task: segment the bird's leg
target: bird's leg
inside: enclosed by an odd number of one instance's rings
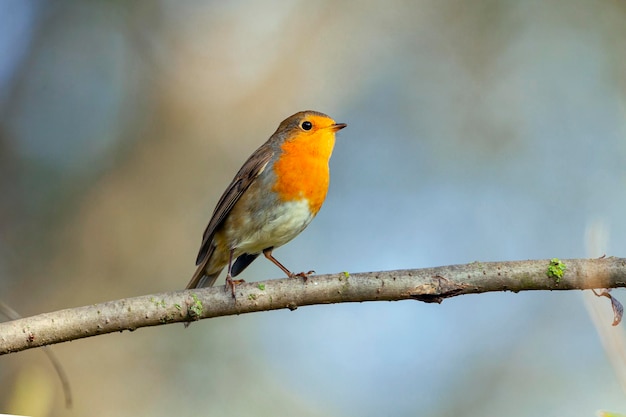
[[[294,278],[299,277],[304,278],[306,281],[308,278],[314,271],[310,271],[306,273],[302,272],[295,274],[290,271],[284,266],[272,255],[273,247],[271,247],[264,250],[263,251],[264,256],[273,263],[277,266],[290,278]]]
[[[235,286],[245,282],[243,279],[235,280],[232,279],[231,271],[234,251],[236,249],[232,248],[229,253],[229,258],[228,269],[226,278],[225,283],[225,288],[226,288],[230,287],[233,299],[234,298],[236,298],[235,290]]]

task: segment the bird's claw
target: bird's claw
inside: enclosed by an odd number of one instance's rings
[[[235,287],[241,284],[246,282],[242,279],[234,280],[230,277],[227,277],[226,280],[225,284],[225,288],[227,291],[229,287],[230,288],[232,296],[232,297],[236,299]]]
[[[289,278],[303,278],[306,283],[309,277],[310,276],[316,272],[313,270],[311,270],[307,272],[294,273],[290,274]]]

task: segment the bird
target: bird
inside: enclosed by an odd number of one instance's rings
[[[334,146],[336,132],[346,127],[346,123],[337,123],[326,114],[311,110],[296,113],[281,122],[275,132],[244,163],[222,195],[203,234],[202,241],[196,260],[197,268],[186,288],[191,289],[213,286],[223,269],[227,266],[226,283],[235,298],[235,286],[244,280],[233,280],[262,253],[289,277],[301,276],[306,278],[312,272],[295,274],[280,263],[273,255],[273,250],[288,243],[306,228],[319,211],[326,197],[329,184],[329,162]]]

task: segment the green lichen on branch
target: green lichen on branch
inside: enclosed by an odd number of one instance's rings
[[[555,279],[556,283],[558,284],[563,276],[566,269],[566,265],[558,258],[552,258],[548,267],[547,272],[547,277]]]
[[[201,315],[203,311],[203,305],[202,303],[199,299],[196,294],[192,294],[193,302],[193,303],[189,308],[190,313],[191,311],[191,316],[196,317],[202,316]]]
[[[159,301],[153,297],[151,297],[150,300],[150,302],[152,302],[156,308],[162,307],[164,308],[166,307],[166,303],[165,300],[161,299],[163,300]]]

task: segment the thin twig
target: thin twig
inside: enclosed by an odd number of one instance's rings
[[[71,387],[69,383],[69,379],[61,363],[49,346],[43,346],[43,351],[46,355],[53,366],[60,380],[65,400],[65,405],[67,409],[71,409],[73,403]],[[4,302],[0,301],[0,313],[1,313],[11,320],[16,320],[22,318],[20,314]]]

